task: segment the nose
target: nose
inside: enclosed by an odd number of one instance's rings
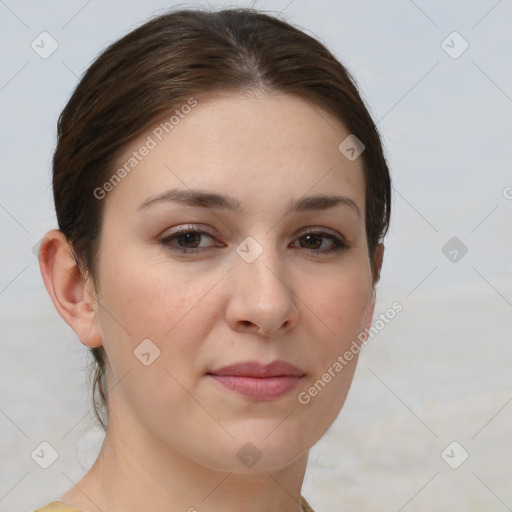
[[[282,335],[291,330],[297,325],[299,318],[299,311],[296,305],[299,301],[298,297],[294,294],[285,262],[281,261],[275,251],[266,249],[256,260],[249,263],[236,255],[233,269],[230,273],[230,295],[226,313],[226,319],[229,326],[237,332],[252,333],[265,337],[273,337]]]

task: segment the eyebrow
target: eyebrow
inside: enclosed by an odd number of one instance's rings
[[[148,198],[138,207],[137,211],[145,209],[152,205],[169,202],[176,202],[191,206],[201,207],[213,209],[221,209],[241,214],[243,210],[238,199],[234,197],[209,191],[194,189],[181,190],[179,189],[171,189],[161,194]],[[348,206],[356,212],[360,218],[362,213],[354,200],[342,195],[334,194],[332,195],[317,195],[304,197],[291,202],[286,211],[287,214],[292,213],[310,211],[320,211],[330,209],[339,206]]]

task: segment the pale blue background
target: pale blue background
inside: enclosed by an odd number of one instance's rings
[[[364,350],[348,401],[335,424],[312,452],[303,492],[317,511],[453,511],[512,510],[512,446],[511,435],[512,404],[511,339],[512,315],[512,202],[503,192],[512,186],[512,0],[451,1],[364,1],[257,1],[255,7],[278,13],[322,40],[352,71],[383,135],[394,182],[393,217],[378,294],[377,315],[398,299],[405,308]],[[2,0],[0,4],[0,227],[2,246],[0,257],[0,512],[28,511],[55,498],[80,479],[94,459],[102,437],[94,430],[85,383],[88,356],[69,327],[60,319],[44,289],[32,248],[47,230],[56,226],[50,186],[50,167],[58,116],[82,73],[106,45],[174,3],[162,1],[40,1]],[[60,456],[47,471],[34,464],[29,453],[44,440],[54,445]],[[59,42],[58,50],[44,61],[31,49],[31,42],[45,30]],[[470,455],[460,469],[451,469],[439,455],[455,439]],[[452,60],[441,47],[441,42],[455,30],[470,44],[467,52]],[[468,247],[468,253],[457,263],[450,262],[440,250],[455,235]],[[250,2],[211,2],[210,6],[248,6]]]

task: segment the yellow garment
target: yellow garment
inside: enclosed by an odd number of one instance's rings
[[[301,505],[303,509],[304,512],[314,512],[314,511],[302,495],[301,497]]]
[[[73,508],[60,501],[52,501],[46,505],[32,512],[81,512],[79,509]],[[301,496],[301,505],[304,511],[305,512],[314,512],[314,511],[307,502],[303,496]]]
[[[73,508],[60,501],[53,501],[40,508],[32,512],[81,512],[79,509]]]

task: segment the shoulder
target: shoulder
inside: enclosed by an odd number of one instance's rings
[[[53,501],[40,508],[36,509],[30,512],[82,512],[78,509],[74,508],[67,505],[63,502],[59,501]]]

